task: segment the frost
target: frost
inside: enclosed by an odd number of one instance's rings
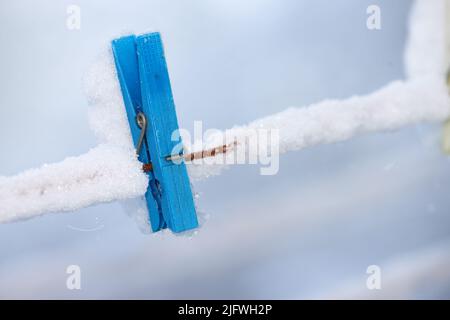
[[[238,143],[251,139],[256,129],[279,129],[279,153],[298,150],[315,145],[342,141],[357,135],[371,132],[395,130],[403,126],[420,122],[443,121],[450,116],[450,101],[444,80],[445,64],[444,0],[429,1],[418,0],[413,8],[410,21],[410,33],[405,52],[405,66],[408,78],[393,82],[368,95],[351,97],[344,100],[327,100],[303,107],[287,109],[279,113],[225,131],[225,136],[235,137]],[[74,210],[101,202],[140,197],[146,192],[148,181],[136,157],[110,49],[86,75],[86,89],[91,108],[89,117],[91,126],[101,145],[80,156],[68,158],[59,163],[52,164],[29,170],[12,177],[0,177],[0,223],[28,218],[48,212]],[[187,166],[192,179],[202,179],[219,173],[227,165],[213,165],[203,162]],[[216,147],[222,144],[223,134],[209,136],[203,148]],[[146,211],[132,209],[138,213],[132,217],[141,225],[148,224]],[[248,150],[236,149],[227,153],[226,157],[233,157],[240,152],[252,152]]]
[[[86,78],[86,85],[88,97],[91,107],[89,117],[91,126],[100,141],[99,145],[81,156],[75,157],[69,157],[59,163],[45,164],[41,168],[27,170],[17,175],[9,177],[0,177],[0,222],[6,222],[29,218],[45,213],[74,210],[98,203],[137,197],[142,195],[147,191],[148,179],[141,169],[142,165],[136,157],[118,83],[115,78],[115,69],[113,65],[112,54],[102,56],[92,68]]]

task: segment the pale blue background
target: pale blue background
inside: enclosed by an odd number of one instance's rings
[[[70,213],[50,215],[21,223],[0,225],[0,298],[282,298],[359,297],[450,298],[450,277],[438,273],[425,274],[408,273],[423,261],[421,253],[437,246],[446,248],[450,235],[450,161],[439,150],[439,125],[420,125],[393,133],[362,136],[344,143],[316,147],[282,156],[278,176],[260,176],[256,166],[237,167],[195,186],[200,193],[199,207],[211,217],[194,238],[141,234],[119,203],[104,204]],[[26,169],[84,153],[97,144],[87,122],[87,104],[82,87],[82,76],[107,42],[116,35],[131,31],[139,33],[154,30],[162,32],[180,125],[191,129],[194,120],[203,120],[206,128],[227,128],[293,106],[301,106],[328,98],[345,98],[351,95],[369,93],[392,80],[405,77],[402,59],[410,1],[323,0],[261,1],[215,0],[165,1],[9,1],[0,2],[0,175],[12,175]],[[376,292],[366,290],[366,267],[374,263],[383,269],[383,290]],[[366,27],[366,7],[374,3],[380,5],[382,12],[382,31],[369,31]],[[82,271],[82,291],[66,290],[66,266],[78,264]],[[81,7],[81,31],[69,31],[66,27],[66,6],[73,3]],[[391,278],[387,276],[400,257],[415,257],[403,267]],[[425,279],[422,286],[409,286],[418,275]],[[94,232],[75,231],[68,226],[100,229]],[[398,295],[395,286],[408,289]]]

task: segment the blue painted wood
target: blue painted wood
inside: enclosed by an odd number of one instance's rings
[[[142,109],[141,86],[139,76],[139,71],[136,47],[136,36],[128,36],[112,41],[112,47],[117,73],[120,84],[124,102],[134,144],[137,145],[141,130],[138,126],[136,120],[136,113]],[[156,189],[152,183],[149,186],[145,196],[150,217],[151,228],[155,232],[166,227],[162,212],[162,208],[160,204],[160,200],[155,195]],[[141,162],[146,163],[150,163],[150,156],[147,145],[147,141],[144,140],[143,146],[138,157]],[[150,181],[154,181],[155,177],[153,172],[148,173]]]
[[[176,164],[165,159],[181,144],[181,138],[178,134],[176,139],[172,139],[174,133],[178,132],[178,124],[162,42],[159,33],[152,33],[138,36],[136,40],[137,47],[143,106],[143,111],[148,116],[147,140],[156,179],[159,183],[161,194],[161,201],[163,217],[170,229],[175,232],[179,232],[198,227],[198,223],[188,175],[184,162]]]
[[[171,136],[178,128],[177,120],[166,63],[161,40],[159,33],[152,33],[137,37],[129,36],[114,40],[112,44],[116,67],[134,143],[136,145],[141,131],[136,122],[136,113],[141,110],[146,115],[148,124],[144,143],[139,156],[139,160],[145,163],[152,162],[153,172],[148,172],[150,180],[149,187],[145,196],[149,211],[152,230],[156,232],[168,226],[174,232],[180,232],[198,227],[198,223],[189,180],[184,162],[178,164],[165,160],[181,142],[181,136],[172,141]]]

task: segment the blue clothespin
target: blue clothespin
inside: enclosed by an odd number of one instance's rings
[[[198,227],[198,223],[190,183],[184,161],[172,161],[172,156],[181,156],[181,138],[179,134],[175,135],[176,139],[172,135],[178,128],[177,118],[162,44],[159,32],[137,36],[131,35],[111,41],[115,63],[133,139],[136,147],[139,160],[143,162],[150,180],[149,186],[145,196],[150,216],[151,228],[155,232],[167,227],[174,232],[180,232]],[[172,154],[178,148],[178,152]]]

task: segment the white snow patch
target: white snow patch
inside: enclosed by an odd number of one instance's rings
[[[107,52],[92,68],[86,78],[86,85],[89,101],[92,105],[89,116],[91,127],[100,141],[99,145],[81,156],[67,158],[61,162],[43,166],[36,169],[31,169],[11,177],[0,177],[0,222],[8,222],[33,217],[44,213],[74,210],[98,203],[130,198],[141,196],[146,192],[148,181],[147,175],[142,172],[142,165],[137,159],[117,80],[111,52]]]
[[[444,79],[445,69],[445,0],[417,0],[413,9],[410,21],[410,34],[405,53],[405,68],[409,78],[404,81],[395,81],[367,96],[356,96],[343,100],[327,100],[300,108],[290,108],[277,114],[253,121],[247,125],[225,130],[225,136],[235,138],[240,144],[252,137],[256,128],[279,129],[279,153],[297,150],[323,143],[331,143],[348,139],[356,135],[369,132],[394,130],[406,125],[426,121],[443,121],[450,115],[450,101]],[[90,123],[101,144],[87,153],[78,157],[70,157],[59,163],[43,166],[38,169],[32,169],[11,177],[0,177],[0,222],[12,221],[51,212],[73,210],[101,202],[140,197],[146,192],[149,178],[141,171],[141,164],[137,161],[110,49],[86,76],[87,92],[92,107],[90,111]],[[202,163],[187,165],[192,179],[200,179],[219,173],[225,166]],[[222,145],[224,135],[218,134],[209,137],[202,149]],[[227,157],[234,157],[237,152],[250,152],[239,148],[227,153]],[[148,221],[137,216],[137,221]]]
[[[407,125],[423,122],[444,122],[450,115],[450,100],[444,76],[447,70],[446,59],[445,8],[446,0],[417,0],[412,9],[409,25],[409,35],[405,51],[405,68],[408,76],[407,80],[394,81],[368,95],[351,97],[343,100],[327,100],[303,107],[292,107],[273,115],[256,120],[244,126],[238,126],[211,136],[203,142],[203,148],[208,149],[235,140],[240,145],[246,146],[245,141],[255,139],[256,129],[279,130],[279,152],[297,151],[314,145],[344,141],[356,135],[372,132],[395,130]],[[227,165],[209,165],[204,162],[198,161],[188,166],[191,178],[199,180],[219,174]],[[221,163],[231,163],[243,154],[261,152],[257,148],[236,148],[226,155],[227,159]],[[270,150],[270,142],[266,145],[260,146]],[[258,154],[252,154],[254,158]]]
[[[447,65],[446,64],[446,6],[448,6],[448,0],[416,0],[411,11],[409,21],[409,35],[404,54],[404,58],[406,73],[409,78],[414,78],[423,76],[434,75],[444,77],[446,72]]]
[[[409,124],[424,122],[435,122],[443,121],[450,116],[450,98],[443,78],[430,76],[404,81],[396,81],[368,95],[351,97],[345,100],[326,100],[309,106],[298,108],[293,107],[276,114],[252,122],[245,126],[240,126],[212,136],[204,143],[206,149],[222,144],[226,141],[236,140],[238,144],[245,145],[245,141],[252,140],[258,129],[279,130],[279,154],[291,151],[295,151],[316,145],[344,141],[356,135],[372,132],[395,130]],[[188,165],[190,176],[194,179],[201,179],[219,173],[226,165],[210,165],[199,162]],[[226,154],[231,164],[236,157],[235,152],[261,152],[254,148],[245,149],[237,148]],[[270,138],[264,147],[270,150]]]

